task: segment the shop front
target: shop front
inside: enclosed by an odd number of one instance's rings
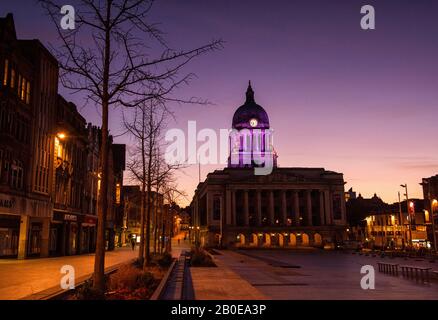
[[[97,217],[60,211],[55,210],[53,216],[51,227],[50,248],[50,255],[55,256],[73,255],[94,252],[95,247]]]
[[[3,214],[0,214],[0,258],[16,258],[18,255],[19,229],[20,231],[20,216]]]

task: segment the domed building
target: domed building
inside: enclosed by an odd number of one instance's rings
[[[277,156],[272,143],[272,132],[268,115],[265,109],[255,102],[254,92],[249,82],[245,103],[235,111],[232,121],[232,131],[230,135],[230,153],[227,168],[209,173],[204,181],[198,184],[191,204],[193,223],[191,230],[191,239],[204,246],[253,247],[332,247],[346,238],[346,216],[343,174],[319,168],[277,167]]]
[[[269,124],[269,118],[267,112],[260,105],[256,104],[254,97],[254,92],[250,82],[246,93],[246,100],[244,104],[238,108],[234,114],[232,122],[232,128],[234,134],[230,134],[230,155],[228,163],[228,167],[265,167],[265,159],[272,159],[271,165],[275,167],[277,158],[271,142],[272,140],[272,133]]]

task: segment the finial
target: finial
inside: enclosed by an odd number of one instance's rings
[[[246,103],[253,102],[255,102],[254,97],[254,92],[251,86],[251,82],[249,79],[248,87],[246,93]]]

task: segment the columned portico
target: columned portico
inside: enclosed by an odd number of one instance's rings
[[[248,194],[248,190],[244,190],[244,195],[243,199],[244,203],[243,209],[244,207],[244,224],[245,226],[249,226],[249,203]]]
[[[325,225],[325,217],[324,194],[322,190],[319,190],[319,199],[320,217],[320,225]]]
[[[292,190],[294,206],[295,220],[295,225],[298,226],[301,224],[300,219],[300,200],[298,196],[298,190],[294,190],[293,192]]]
[[[262,211],[261,194],[261,190],[257,189],[259,190],[256,190],[256,223],[259,227],[261,225],[262,221]]]
[[[281,190],[281,205],[282,219],[282,223],[283,225],[287,225],[287,205],[286,196],[286,192],[285,190]]]
[[[269,224],[271,225],[275,225],[274,208],[274,195],[273,190],[270,190],[268,191],[269,195]]]
[[[305,191],[306,199],[306,206],[307,220],[306,222],[308,226],[312,226],[312,207],[311,194],[311,190],[307,190]]]

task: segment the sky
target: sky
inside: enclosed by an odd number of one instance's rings
[[[196,96],[211,101],[212,105],[170,105],[176,116],[167,127],[187,130],[187,121],[196,120],[198,130],[205,128],[219,129],[230,128],[233,113],[244,102],[247,83],[251,80],[256,102],[267,110],[274,133],[274,146],[278,154],[278,165],[284,167],[320,167],[345,174],[346,190],[351,187],[366,198],[376,193],[386,202],[395,202],[402,183],[408,183],[410,197],[422,197],[420,180],[438,173],[437,135],[438,99],[438,42],[437,1],[415,1],[393,0],[378,1],[334,0],[275,0],[271,1],[251,0],[164,0],[156,2],[149,19],[159,24],[172,48],[189,49],[219,38],[225,41],[225,48],[194,60],[184,71],[196,73],[196,78],[176,93],[182,97]],[[1,0],[0,15],[13,12],[19,38],[38,38],[46,45],[59,43],[53,26],[34,0],[9,1]],[[188,204],[198,182],[198,169],[196,164],[178,173],[178,185],[189,195],[181,204]],[[89,121],[99,125],[99,114],[94,106],[84,106],[84,96],[60,88],[60,92],[69,100],[76,103],[82,115]],[[376,30],[365,30],[360,29],[361,5],[373,4],[376,14]],[[118,136],[122,131],[120,109],[113,109],[110,115],[110,129],[117,143],[131,143],[128,136]],[[201,180],[205,179],[207,173],[224,166],[206,165],[201,167]]]

